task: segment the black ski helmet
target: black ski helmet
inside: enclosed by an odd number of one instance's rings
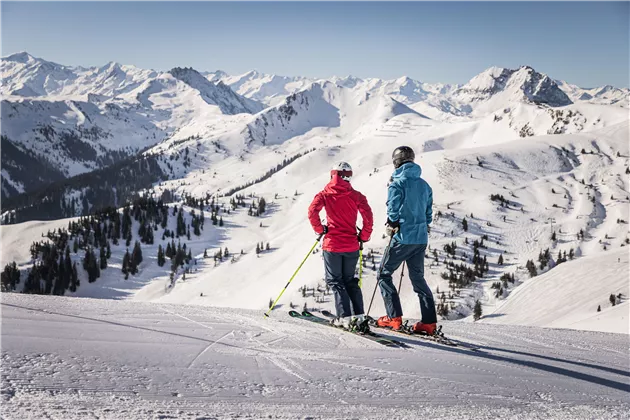
[[[413,162],[415,158],[415,153],[410,147],[406,146],[401,146],[396,148],[392,154],[392,161],[395,167],[395,168],[399,168],[403,164],[409,162]]]

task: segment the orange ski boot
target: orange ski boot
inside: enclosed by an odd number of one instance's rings
[[[400,331],[402,328],[402,317],[389,318],[388,316],[381,316],[377,321],[377,326],[387,328],[389,328],[393,330]]]

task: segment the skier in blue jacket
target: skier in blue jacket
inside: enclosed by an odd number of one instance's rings
[[[419,296],[422,320],[414,325],[414,332],[432,335],[436,329],[437,319],[433,295],[424,278],[424,262],[428,239],[428,226],[432,221],[432,190],[426,181],[421,178],[421,167],[414,162],[415,154],[411,147],[401,146],[394,150],[392,158],[395,169],[388,189],[387,212],[387,232],[392,238],[390,249],[383,259],[378,282],[385,304],[387,315],[376,320],[379,326],[400,330],[402,326],[402,317],[403,313],[398,294],[392,280],[392,275],[403,262],[407,263],[410,278],[414,292]]]

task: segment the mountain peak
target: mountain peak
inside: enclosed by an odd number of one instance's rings
[[[256,78],[264,75],[258,71],[254,69],[255,70],[250,70],[250,71],[245,73],[242,77],[249,78]]]
[[[170,75],[184,83],[194,90],[198,91],[202,99],[209,104],[218,106],[224,114],[228,114],[233,115],[239,113],[255,113],[262,109],[262,106],[256,102],[242,97],[237,94],[228,86],[222,80],[215,84],[207,79],[200,73],[191,67],[185,68],[176,67],[169,71]]]
[[[516,69],[510,69],[498,67],[491,67],[474,77],[458,91],[457,96],[464,100],[469,100],[477,103],[491,100],[499,108],[506,106],[508,102],[520,101],[553,106],[564,106],[573,103],[556,82],[545,74],[538,72],[530,66],[524,65]],[[499,100],[499,96],[504,99]]]
[[[25,63],[37,60],[37,59],[25,51],[15,53],[1,59],[4,61],[9,61],[21,63]]]

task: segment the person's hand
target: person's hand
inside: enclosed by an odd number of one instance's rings
[[[323,229],[322,232],[319,233],[315,232],[317,237],[322,236],[328,233],[328,227],[327,225],[323,225]]]
[[[386,223],[386,230],[387,236],[391,237],[395,235],[399,230],[400,229],[400,225],[399,221],[391,221],[389,218]]]
[[[370,240],[369,236],[368,238],[363,238],[362,235],[362,231],[360,228],[357,235],[358,240],[361,244],[369,241]]]

